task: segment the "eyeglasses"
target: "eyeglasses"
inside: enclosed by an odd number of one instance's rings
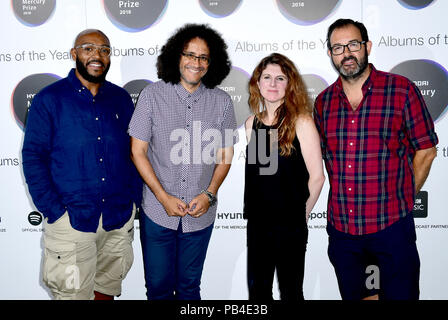
[[[86,43],[88,44],[83,44],[75,47],[75,49],[81,49],[84,54],[89,55],[89,56],[94,54],[95,50],[98,51],[99,55],[103,57],[107,57],[111,55],[111,48],[107,46],[103,45],[99,46],[101,45],[90,44]]]
[[[206,56],[197,56],[191,53],[187,53],[183,52],[181,53],[187,60],[191,61],[195,61],[197,60],[202,64],[208,65],[210,62],[210,58]]]
[[[352,41],[345,45],[337,44],[331,47],[331,51],[332,55],[340,55],[344,53],[346,46],[350,53],[351,52],[356,52],[360,50],[361,49],[361,45],[366,43],[366,41],[360,41],[354,40],[356,41]]]

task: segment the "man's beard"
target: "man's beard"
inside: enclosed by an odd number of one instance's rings
[[[366,69],[368,65],[368,56],[366,52],[364,56],[359,60],[355,57],[351,55],[345,58],[341,61],[339,66],[337,66],[333,60],[332,58],[332,62],[334,66],[342,77],[346,80],[353,80],[359,77]],[[346,71],[343,66],[344,62],[351,59],[353,59],[357,66],[358,67],[352,70]]]
[[[77,58],[76,61],[76,68],[80,75],[87,81],[93,83],[100,83],[104,82],[108,71],[110,67],[110,62],[107,66],[102,74],[98,76],[94,76],[88,73],[87,67]],[[90,63],[94,62],[101,63],[104,67],[104,65],[101,61],[95,60],[93,60],[88,63]]]

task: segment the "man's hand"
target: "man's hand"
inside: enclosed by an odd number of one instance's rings
[[[189,211],[188,209],[188,214],[196,218],[200,217],[202,215],[208,211],[209,205],[209,201],[208,196],[202,193],[198,195],[188,204]]]
[[[184,217],[188,212],[188,206],[186,203],[179,199],[166,193],[164,195],[160,197],[159,201],[163,206],[168,216],[177,216]]]
[[[179,199],[166,193],[156,175],[147,155],[148,153],[149,143],[133,137],[131,139],[131,158],[144,181],[148,186],[165,209],[168,216],[178,216],[182,217],[186,215],[188,207],[186,203]]]

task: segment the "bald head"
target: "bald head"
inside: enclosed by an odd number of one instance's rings
[[[110,66],[110,43],[108,38],[102,31],[95,29],[88,29],[79,33],[75,39],[74,46],[70,51],[72,58],[76,63],[76,75],[84,85],[92,87],[105,81],[105,78]]]
[[[81,41],[84,36],[92,34],[97,34],[103,37],[105,41],[105,44],[110,45],[110,43],[109,39],[101,30],[95,29],[87,29],[85,30],[80,32],[76,37],[74,43],[74,47],[78,46],[78,45],[82,44]]]

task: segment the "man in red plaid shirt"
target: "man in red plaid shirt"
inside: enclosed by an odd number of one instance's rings
[[[415,195],[419,192],[429,173],[432,162],[436,155],[436,145],[438,141],[433,122],[418,88],[405,77],[376,70],[374,66],[367,61],[372,45],[368,38],[367,31],[363,24],[349,19],[339,19],[329,27],[327,37],[328,53],[340,77],[317,97],[315,104],[315,121],[320,134],[322,151],[330,184],[327,229],[329,236],[329,258],[335,269],[342,299],[377,298],[399,300],[418,299],[420,262],[416,246],[416,235],[412,212]],[[371,272],[376,275],[379,279],[368,279]]]

